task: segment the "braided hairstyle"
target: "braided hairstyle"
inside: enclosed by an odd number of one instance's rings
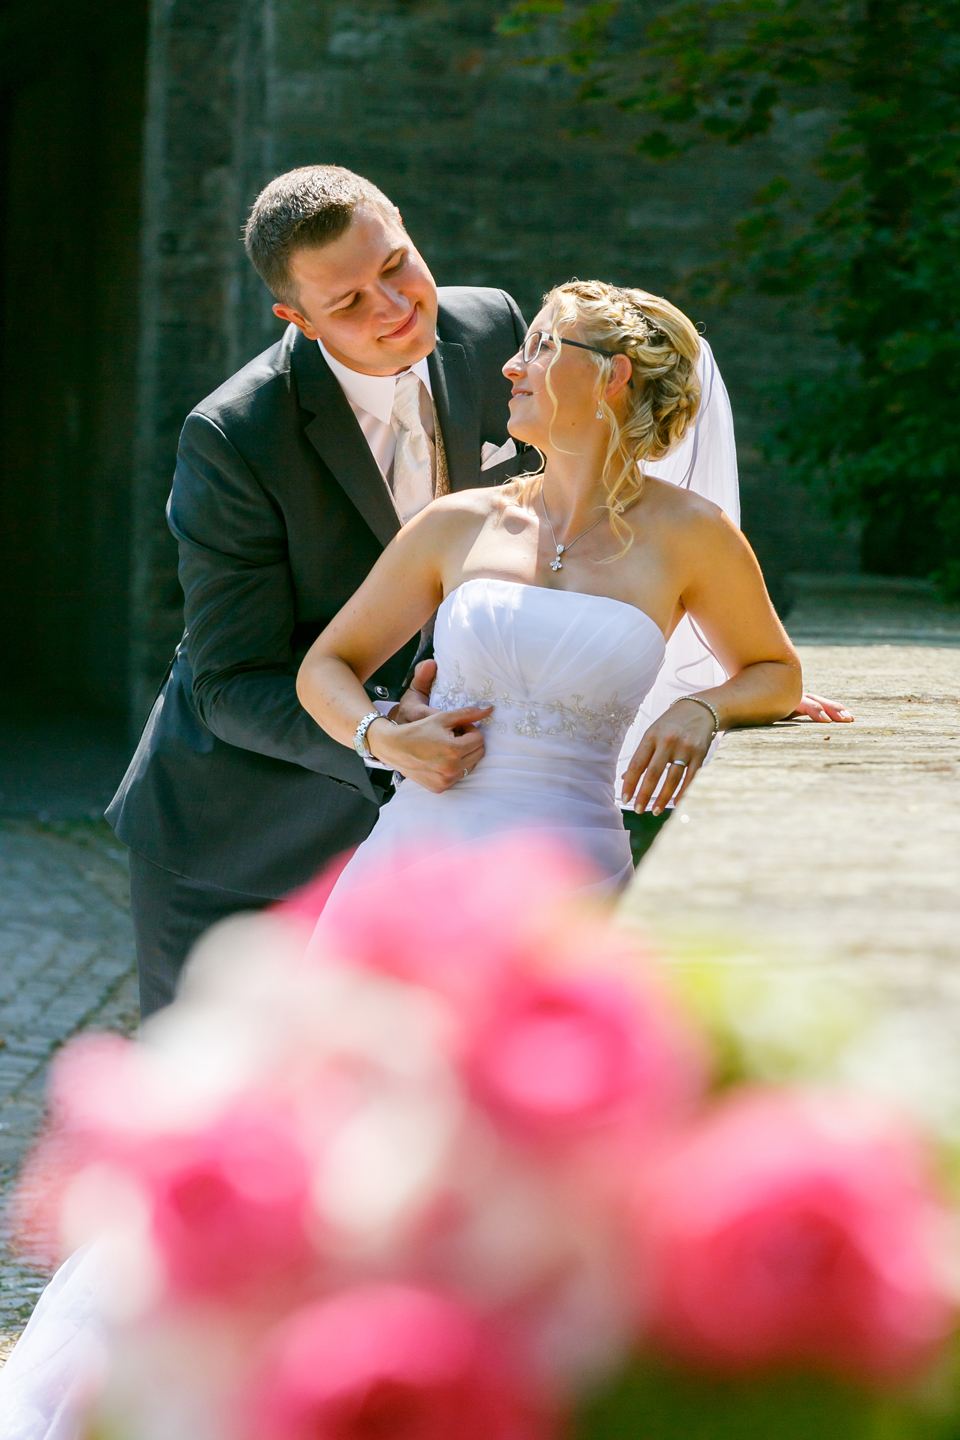
[[[550,381],[550,372],[560,353],[559,337],[564,334],[627,356],[633,364],[631,386],[623,391],[625,414],[619,419],[605,398],[606,385],[613,372],[612,359],[589,351],[598,371],[601,384],[600,412],[609,424],[610,434],[603,471],[611,522],[626,551],[632,542],[632,532],[619,518],[639,497],[644,486],[643,460],[661,458],[681,440],[700,407],[701,387],[696,367],[700,351],[699,335],[693,323],[669,301],[639,289],[618,287],[601,281],[573,280],[552,289],[544,296],[543,307],[553,309],[552,335],[556,348],[546,375],[546,386],[557,414],[557,400]]]

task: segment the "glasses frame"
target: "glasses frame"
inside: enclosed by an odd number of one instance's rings
[[[545,340],[554,338],[550,332],[539,331],[531,332],[525,338],[519,352],[524,364],[532,364],[538,357],[541,351]],[[617,351],[612,351],[562,337],[557,337],[561,345],[567,345],[603,355],[611,358],[625,353]],[[528,359],[525,353],[527,343],[533,336],[537,336],[538,344],[532,356]],[[632,373],[627,385],[630,389],[634,388]]]
[[[545,341],[555,339],[550,332],[539,331],[528,334],[520,348],[520,354],[525,364],[531,364],[537,359]],[[557,337],[561,345],[567,345],[600,354],[609,357],[613,357],[624,352],[612,351],[562,337]],[[535,336],[537,339],[537,346],[532,355],[528,358],[525,353],[528,342]]]

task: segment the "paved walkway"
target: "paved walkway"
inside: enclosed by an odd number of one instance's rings
[[[793,575],[787,582],[796,602],[786,624],[796,644],[856,646],[884,644],[942,648],[960,647],[960,605],[941,605],[932,586],[928,581],[853,575],[845,576]]]
[[[131,1033],[139,1019],[129,913],[126,856],[103,822],[43,823],[8,818],[0,823],[0,1195],[6,1191],[42,1120],[46,1065],[53,1053],[67,1038],[85,1028],[106,1028]],[[46,1278],[9,1257],[0,1230],[0,1345],[26,1321]]]

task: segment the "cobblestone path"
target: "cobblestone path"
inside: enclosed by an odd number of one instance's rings
[[[42,1120],[46,1065],[53,1052],[68,1038],[87,1027],[132,1032],[139,1019],[125,856],[104,823],[45,824],[23,820],[0,821],[0,1194],[5,1194]],[[19,1263],[7,1250],[5,1232],[0,1231],[0,1354],[26,1320],[47,1277]]]

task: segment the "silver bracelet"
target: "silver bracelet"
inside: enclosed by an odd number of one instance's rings
[[[354,747],[358,755],[362,759],[370,752],[366,736],[369,726],[376,720],[384,718],[379,711],[373,711],[366,714],[357,725],[353,741]]]
[[[711,714],[714,722],[713,736],[715,737],[721,729],[719,716],[716,710],[711,703],[701,697],[691,694],[679,698],[673,702],[668,708],[672,708],[677,704],[685,700],[689,700],[702,706]]]

